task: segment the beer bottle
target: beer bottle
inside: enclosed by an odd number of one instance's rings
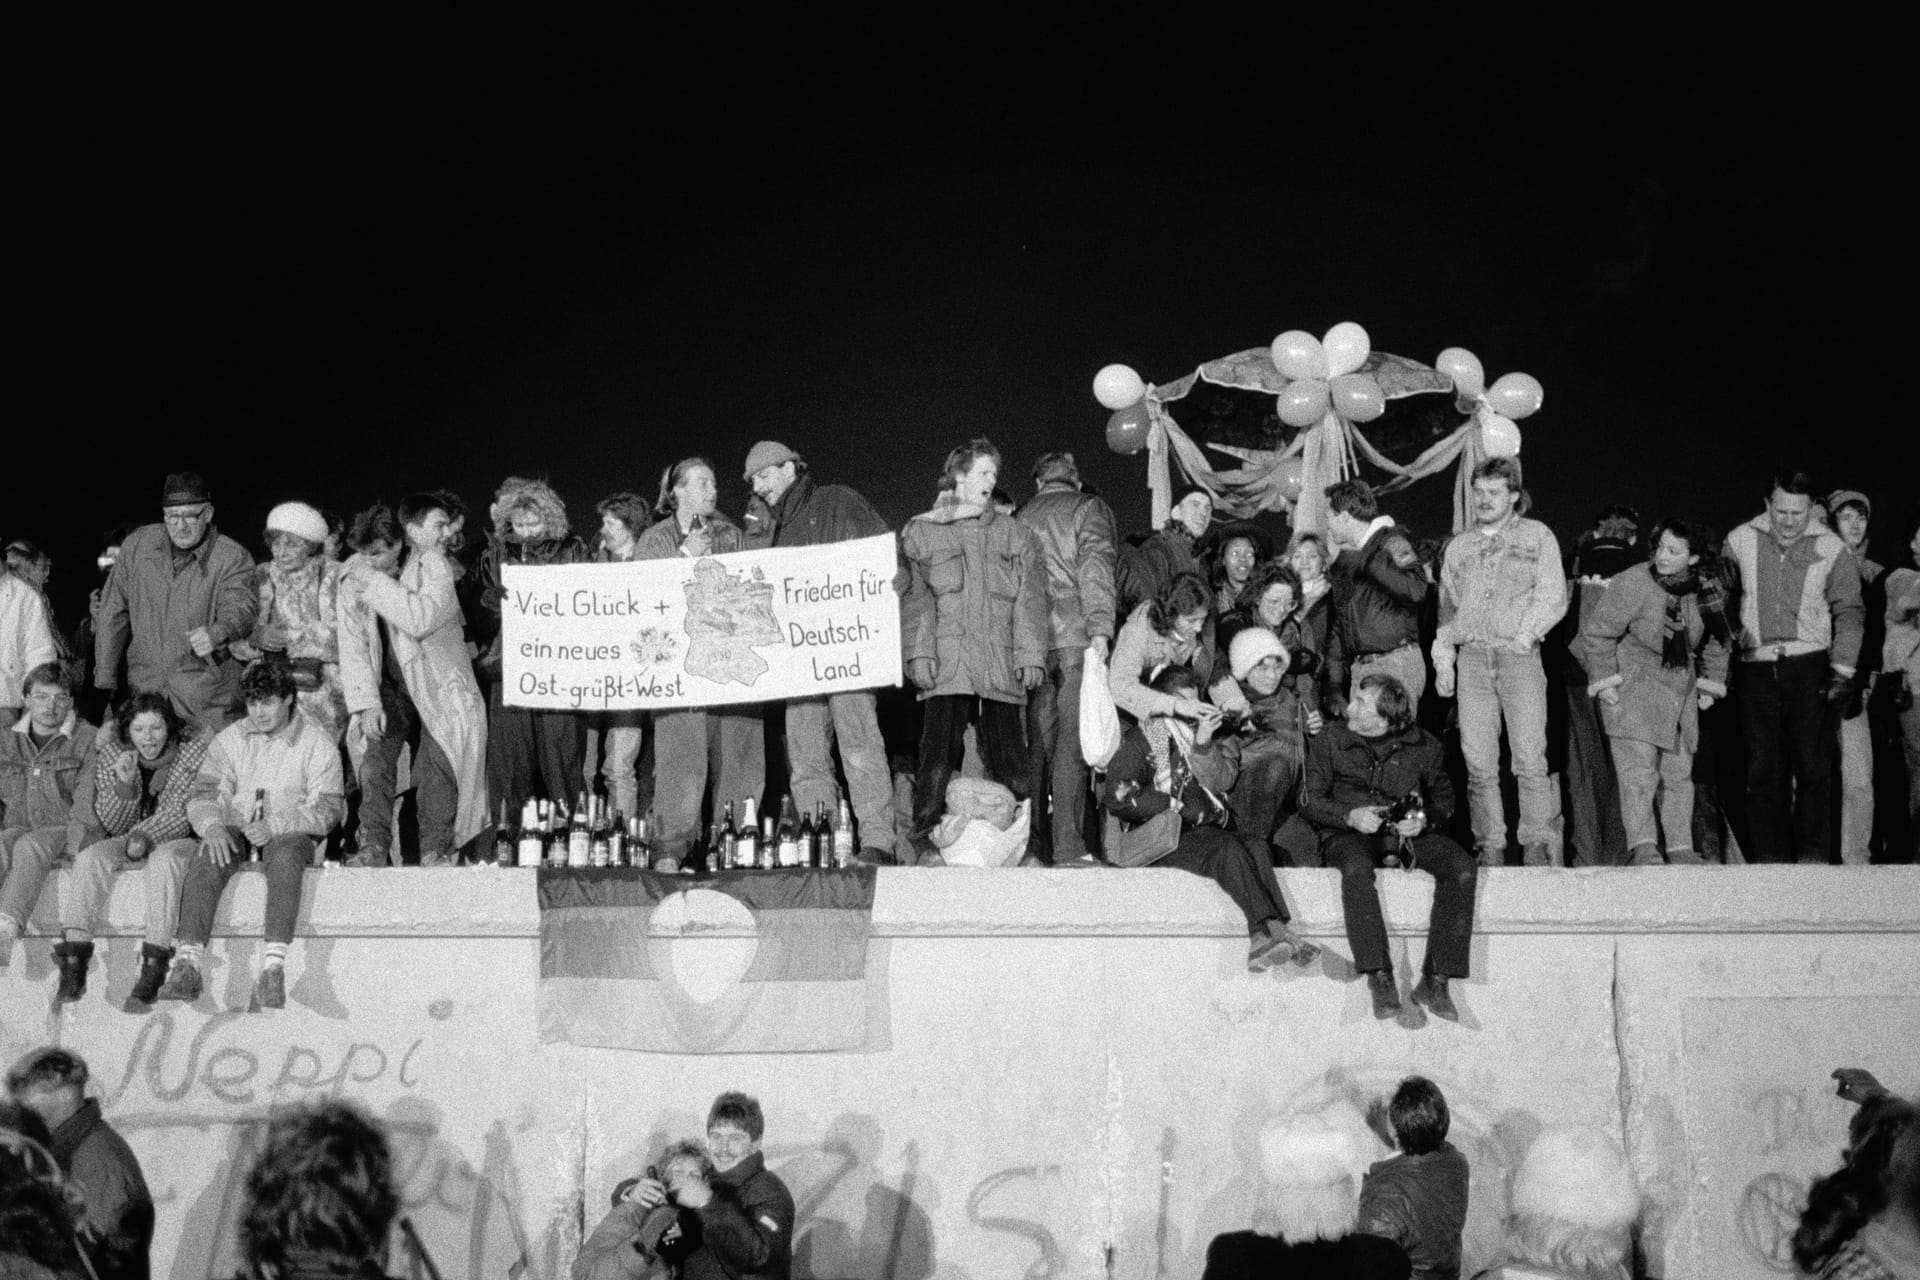
[[[802,811],[799,829],[799,865],[810,866],[818,866],[815,834],[816,830],[812,811]]]
[[[266,792],[265,788],[257,788],[249,824],[264,823],[266,819],[267,809]],[[263,851],[249,840],[249,861],[260,861]]]
[[[847,800],[843,797],[839,800],[836,820],[832,835],[832,850],[833,864],[839,868],[852,865],[855,853],[853,825]]]
[[[568,865],[577,867],[589,865],[591,854],[591,836],[588,795],[583,789],[577,796],[576,806],[571,816],[566,847],[566,861]]]
[[[569,831],[568,816],[563,802],[556,799],[550,805],[552,815],[545,860],[552,865],[565,865],[567,858]]]
[[[537,866],[545,849],[540,832],[539,808],[536,801],[529,799],[523,805],[519,825],[515,859],[520,867]]]
[[[630,865],[650,869],[652,859],[651,836],[646,818],[639,815],[628,818],[628,856]]]
[[[792,797],[788,795],[781,800],[776,840],[777,865],[783,868],[801,866],[801,856],[799,842],[799,826]]]
[[[732,865],[736,869],[749,870],[761,867],[759,829],[754,814],[754,799],[750,795],[742,801],[741,819],[733,849]]]
[[[771,812],[763,812],[761,816],[761,828],[758,848],[759,864],[762,869],[771,869],[778,866],[778,851],[775,815]]]
[[[714,843],[713,866],[716,871],[731,869],[734,865],[734,851],[737,838],[737,834],[734,824],[734,815],[732,802],[726,802],[723,817]]]
[[[626,866],[627,856],[627,830],[623,812],[615,809],[608,824],[608,866]]]

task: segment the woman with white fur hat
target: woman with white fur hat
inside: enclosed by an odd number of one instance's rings
[[[293,672],[300,713],[339,742],[348,718],[339,665],[338,602],[342,565],[325,554],[329,526],[320,511],[302,502],[285,502],[270,510],[263,537],[271,557],[255,569],[255,584],[260,604],[252,637],[232,643],[232,653],[246,663],[263,658],[286,663]]]
[[[1513,1178],[1506,1229],[1506,1261],[1478,1275],[1477,1280],[1629,1280],[1633,1247],[1632,1229],[1640,1210],[1641,1198],[1622,1148],[1599,1129],[1566,1127],[1546,1130],[1532,1143]]]
[[[1292,1112],[1272,1119],[1260,1134],[1263,1197],[1254,1230],[1221,1234],[1209,1244],[1203,1280],[1291,1277],[1349,1280],[1406,1280],[1411,1271],[1408,1256],[1397,1243],[1375,1236],[1355,1233],[1362,1173],[1381,1150],[1359,1109],[1347,1099],[1335,1098],[1311,1109]]]

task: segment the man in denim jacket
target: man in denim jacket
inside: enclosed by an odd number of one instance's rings
[[[1564,865],[1563,824],[1557,780],[1549,773],[1546,748],[1547,680],[1540,654],[1541,640],[1567,612],[1568,594],[1558,541],[1545,524],[1526,518],[1519,462],[1505,457],[1489,459],[1475,469],[1472,481],[1475,528],[1456,535],[1444,550],[1440,581],[1440,626],[1432,647],[1437,692],[1444,697],[1458,692],[1461,741],[1469,778],[1469,814],[1481,864],[1495,867],[1505,862],[1507,833],[1499,780],[1500,732],[1504,720],[1519,797],[1519,837],[1526,866]]]

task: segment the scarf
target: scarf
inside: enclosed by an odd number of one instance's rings
[[[1649,568],[1653,579],[1667,594],[1662,643],[1662,666],[1669,669],[1685,669],[1691,666],[1692,652],[1684,610],[1686,599],[1691,596],[1700,615],[1707,637],[1730,644],[1732,633],[1726,609],[1726,595],[1718,579],[1711,574],[1699,574],[1690,569],[1675,575],[1663,575]]]
[[[1186,769],[1187,732],[1183,725],[1176,729],[1175,722],[1167,716],[1156,715],[1149,718],[1144,731],[1153,768],[1153,788],[1172,797],[1178,803]]]

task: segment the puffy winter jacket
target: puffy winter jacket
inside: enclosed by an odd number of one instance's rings
[[[1115,634],[1116,554],[1114,516],[1106,501],[1064,484],[1049,484],[1024,505],[1015,517],[1036,534],[1043,552],[1050,612],[1050,647],[1057,649],[1083,649],[1095,635],[1111,641]]]
[[[956,504],[945,495],[933,510],[910,520],[901,537],[910,579],[901,603],[904,660],[931,659],[936,664],[935,686],[919,696],[968,695],[1021,705],[1027,701],[1019,670],[1043,667],[1049,644],[1048,605],[1040,542],[1024,524],[997,511]]]

